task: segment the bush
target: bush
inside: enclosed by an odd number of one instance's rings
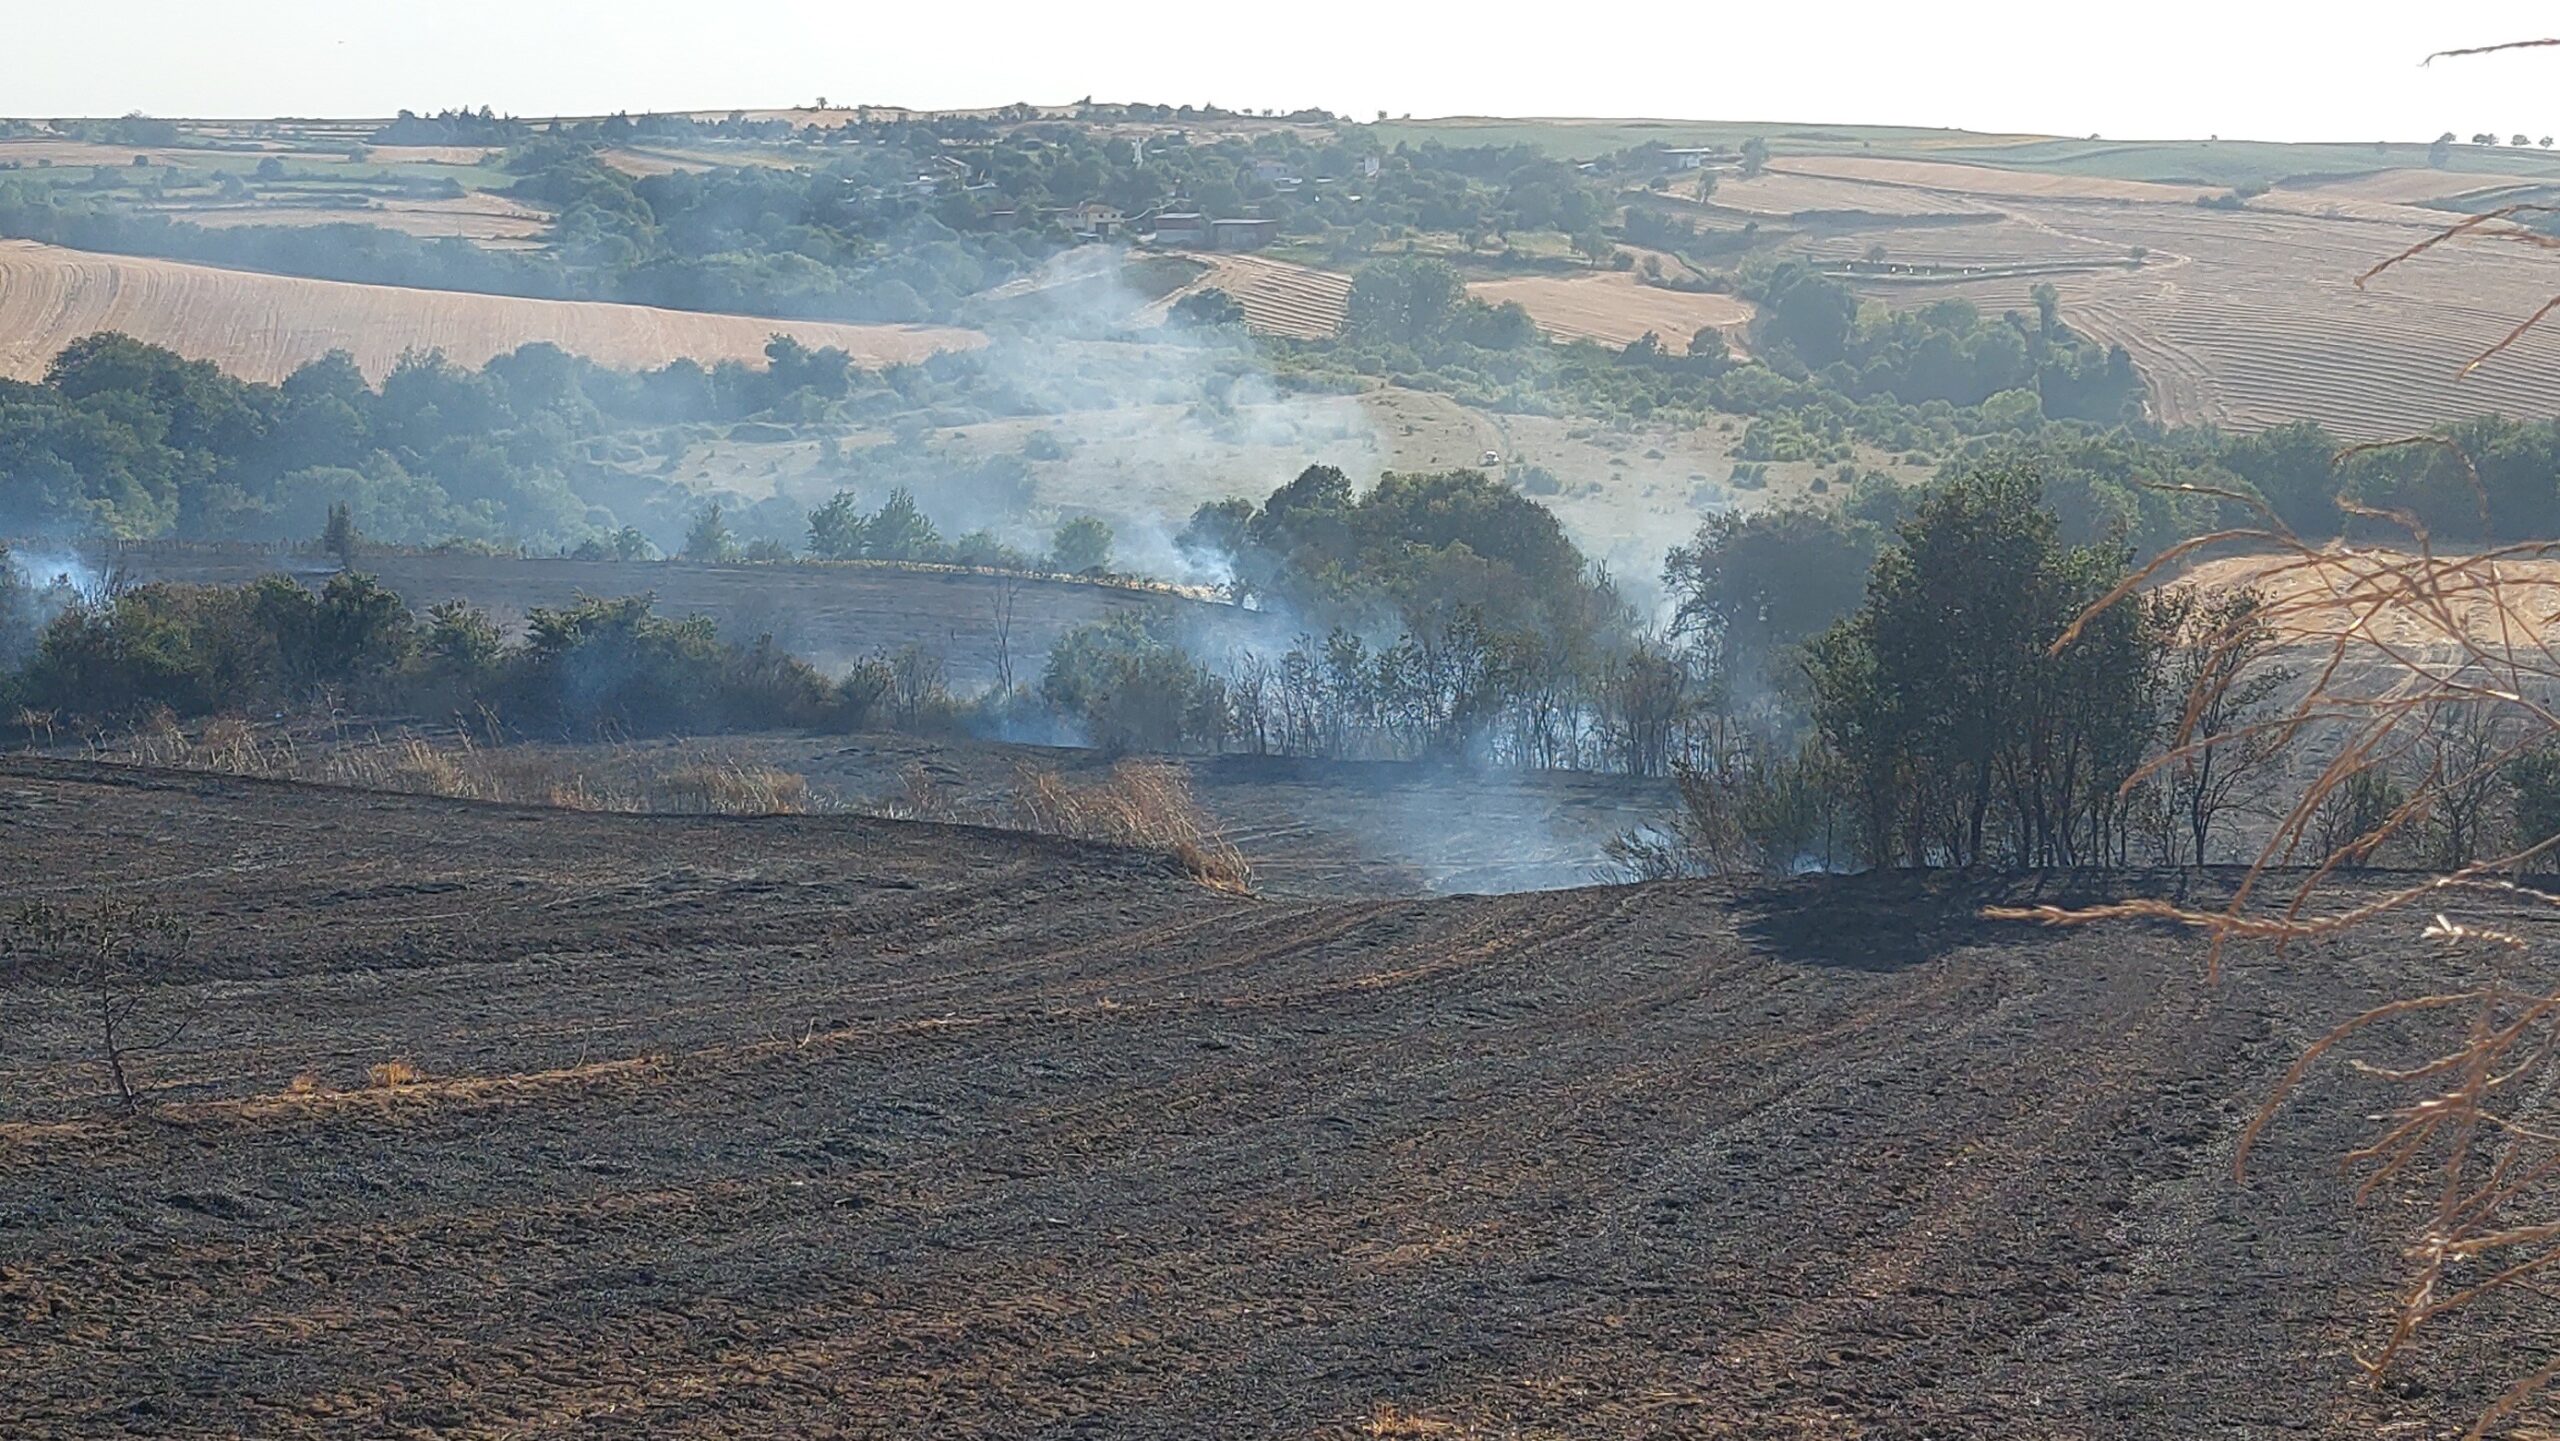
[[[1155,633],[1144,621],[1126,613],[1070,631],[1053,648],[1039,687],[1042,698],[1058,714],[1081,724],[1090,742],[1110,753],[1177,751],[1188,742],[1217,743],[1225,738],[1224,684],[1180,647]]]

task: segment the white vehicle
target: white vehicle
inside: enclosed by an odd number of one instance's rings
[[[1502,462],[1498,452],[1493,450],[1487,450],[1482,453],[1479,465],[1488,466],[1496,466]]]

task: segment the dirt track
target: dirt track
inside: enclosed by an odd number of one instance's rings
[[[1382,1404],[1504,1435],[2171,1437],[2353,1434],[2467,1414],[2497,1383],[2409,1398],[2354,1389],[2343,1347],[2369,1324],[2389,1258],[2326,1166],[2366,1098],[2320,1091],[2237,1190],[2224,1175],[2236,1114],[2308,1034],[2393,983],[2387,959],[2248,956],[2209,994],[2187,939],[2131,929],[2064,937],[1970,920],[1981,893],[1901,876],[1752,891],[1693,885],[1427,901],[1255,902],[1212,897],[1147,857],[987,832],[832,819],[686,820],[545,812],[62,763],[0,761],[0,858],[17,896],[152,896],[197,925],[190,966],[157,1004],[204,1007],[186,1046],[145,1062],[158,1118],[112,1122],[52,977],[0,971],[0,1412],[10,1435],[1350,1435]],[[425,1084],[349,1094],[369,1063],[417,1064]]]

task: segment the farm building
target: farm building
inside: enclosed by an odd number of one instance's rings
[[[1223,251],[1258,250],[1270,244],[1277,236],[1278,221],[1270,219],[1250,218],[1233,218],[1211,221],[1210,236],[1214,248]]]
[[[1258,250],[1267,246],[1278,236],[1278,221],[1249,217],[1210,219],[1196,212],[1163,212],[1154,217],[1151,234],[1158,244],[1228,251]]]
[[[1160,244],[1204,246],[1210,242],[1210,226],[1205,216],[1196,212],[1164,212],[1155,217],[1152,234]]]

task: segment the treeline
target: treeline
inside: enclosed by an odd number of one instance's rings
[[[393,544],[429,544],[457,540],[568,547],[652,517],[680,526],[691,492],[641,473],[648,444],[682,443],[669,427],[732,423],[781,412],[796,419],[879,420],[957,384],[924,367],[891,378],[857,368],[846,353],[774,339],[762,369],[731,361],[707,368],[686,359],[645,373],[616,371],[538,343],[470,371],[431,353],[405,356],[377,386],[342,352],[308,363],[279,384],[249,382],[128,337],[101,333],[67,346],[38,383],[0,381],[0,533],[99,534],[127,538],[306,540],[319,534],[333,505],[346,504],[363,534]],[[955,475],[901,446],[844,458],[847,483],[881,477],[878,487]],[[1019,463],[981,478],[993,503],[1022,500]]]
[[[1719,515],[1665,563],[1676,615],[1666,634],[1640,633],[1602,578],[1532,518],[1508,514],[1469,477],[1426,477],[1427,501],[1391,480],[1363,498],[1314,469],[1261,504],[1204,506],[1184,540],[1231,563],[1239,586],[1314,623],[1279,652],[1205,656],[1128,619],[1076,633],[1053,654],[1041,697],[1098,742],[1131,750],[1206,749],[1671,775],[1683,802],[1675,822],[1623,838],[1617,859],[1633,875],[1834,866],[2112,866],[2230,860],[2270,817],[2281,785],[2271,735],[2295,682],[2264,596],[2157,587],[2096,613],[2066,647],[2054,643],[2125,578],[2136,556],[2119,528],[2081,537],[2054,504],[2056,457],[2022,451],[1911,490],[1871,483],[1835,507]],[[2560,813],[2560,758],[2534,754],[2403,829],[2383,855],[2454,864]],[[2376,767],[2336,789],[2310,837],[2334,850],[2392,817],[2413,778]],[[2463,774],[2497,743],[2453,730],[2430,736],[2413,763]]]
[[[399,146],[481,146],[502,147],[523,141],[534,132],[531,124],[511,116],[502,116],[485,104],[477,108],[459,107],[424,115],[402,108],[392,121],[376,129],[370,137],[372,143]]]
[[[299,710],[323,698],[349,709],[457,720],[505,733],[583,738],[803,726],[859,727],[875,723],[889,702],[885,660],[833,683],[765,638],[744,646],[726,643],[704,617],[675,620],[655,615],[646,596],[532,611],[524,638],[509,642],[489,614],[458,602],[417,614],[367,576],[341,572],[316,592],[282,576],[238,586],[147,585],[105,597],[47,597],[0,564],[0,617],[38,620],[0,650],[15,663],[0,675],[0,699],[22,718],[69,727],[132,724],[161,713],[177,719]]]
[[[1354,383],[1362,377],[1451,394],[1469,405],[1514,413],[1585,416],[1628,426],[1706,426],[1748,416],[1736,457],[1748,467],[1767,462],[1851,463],[1863,447],[1917,462],[1978,459],[2021,437],[2093,453],[2079,468],[2171,480],[2212,459],[2219,436],[2163,437],[2139,421],[2142,380],[2127,358],[2089,346],[2061,323],[2052,294],[2037,292],[2035,316],[1985,317],[1966,301],[1943,302],[1916,312],[1862,314],[1847,291],[1816,273],[1791,271],[1787,291],[1799,307],[1765,315],[1752,343],[1766,347],[1766,363],[1736,361],[1720,331],[1702,329],[1679,348],[1652,334],[1621,348],[1547,344],[1517,305],[1490,306],[1469,296],[1456,269],[1435,258],[1408,255],[1375,262],[1356,276],[1343,332],[1332,342],[1269,342],[1269,351],[1284,373],[1312,383]],[[2180,517],[2139,486],[2125,485],[2094,504],[2141,515],[2152,544],[2180,535]],[[1816,370],[1800,363],[1799,342],[1830,358]],[[1821,307],[1837,328],[1816,328],[1800,307]],[[1767,333],[1785,315],[1793,341]]]
[[[1969,300],[1949,299],[1914,308],[1863,310],[1854,291],[1805,261],[1789,260],[1765,269],[1745,267],[1740,292],[1762,305],[1753,336],[1762,357],[1782,370],[1817,376],[1826,388],[1855,399],[1884,396],[1912,405],[1934,401],[2013,414],[2017,424],[2040,418],[2084,420],[2107,426],[2139,418],[2145,394],[2142,379],[2122,347],[2099,347],[2078,337],[2059,318],[2059,293],[2048,283],[2030,288],[2034,314],[1985,318]]]

